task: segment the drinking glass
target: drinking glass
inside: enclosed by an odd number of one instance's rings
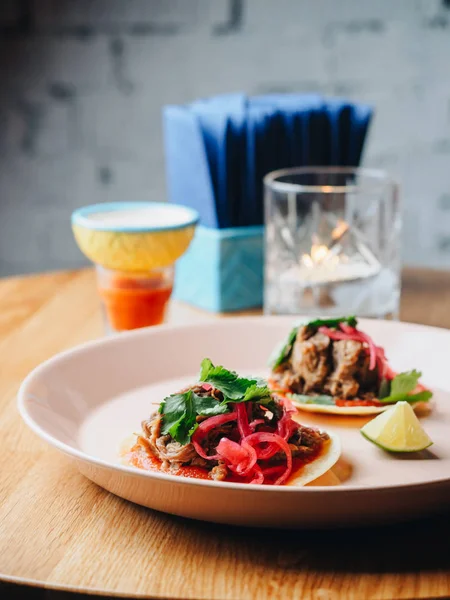
[[[364,169],[324,167],[307,167],[281,170],[270,173],[264,177],[265,201],[265,277],[264,308],[265,314],[300,314],[310,316],[336,316],[351,315],[376,318],[398,319],[401,283],[400,276],[400,245],[401,223],[398,186],[389,175],[381,171]]]
[[[103,316],[106,332],[113,333],[162,324],[165,319],[168,304],[172,291],[174,276],[174,266],[154,269],[147,272],[131,272],[117,271],[96,265],[98,289],[101,300]]]

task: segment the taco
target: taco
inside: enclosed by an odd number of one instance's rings
[[[351,316],[334,319],[318,319],[295,326],[280,347],[275,350],[270,360],[271,372],[269,387],[281,397],[289,399],[300,409],[305,411],[347,415],[365,415],[379,413],[399,401],[406,401],[417,407],[430,400],[432,392],[419,383],[421,372],[414,370],[398,374],[390,367],[383,348],[377,346],[370,336],[358,329],[357,319]]]
[[[340,455],[340,443],[337,437],[315,428],[301,425],[292,418],[297,411],[287,398],[280,399],[272,395],[265,381],[254,378],[244,378],[220,366],[214,366],[209,359],[203,359],[198,383],[165,398],[161,403],[158,410],[142,423],[142,430],[128,447],[123,458],[127,465],[178,476],[246,484],[283,485],[302,486],[313,481],[327,472],[337,461]]]

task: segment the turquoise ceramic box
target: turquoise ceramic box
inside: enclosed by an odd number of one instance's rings
[[[222,229],[215,229],[198,226],[193,240],[187,252],[177,261],[174,294],[175,298],[212,312],[225,312],[241,310],[263,306],[263,269],[264,227],[257,226]]]

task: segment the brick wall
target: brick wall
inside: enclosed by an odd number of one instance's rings
[[[186,102],[198,96],[227,92],[316,91],[374,103],[377,110],[365,156],[365,164],[389,169],[402,180],[405,224],[403,242],[405,263],[450,268],[450,1],[444,0],[214,0],[1,0],[0,15],[0,275],[77,266],[84,263],[69,233],[70,211],[83,204],[109,200],[161,200],[165,195],[160,113],[162,104]]]

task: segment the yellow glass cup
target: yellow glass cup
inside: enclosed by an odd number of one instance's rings
[[[95,204],[76,210],[72,216],[72,227],[75,239],[80,249],[97,267],[98,285],[107,325],[107,330],[112,332],[133,329],[161,323],[164,318],[166,306],[172,291],[174,263],[187,249],[193,237],[199,217],[196,211],[186,207],[167,203],[124,203]]]

